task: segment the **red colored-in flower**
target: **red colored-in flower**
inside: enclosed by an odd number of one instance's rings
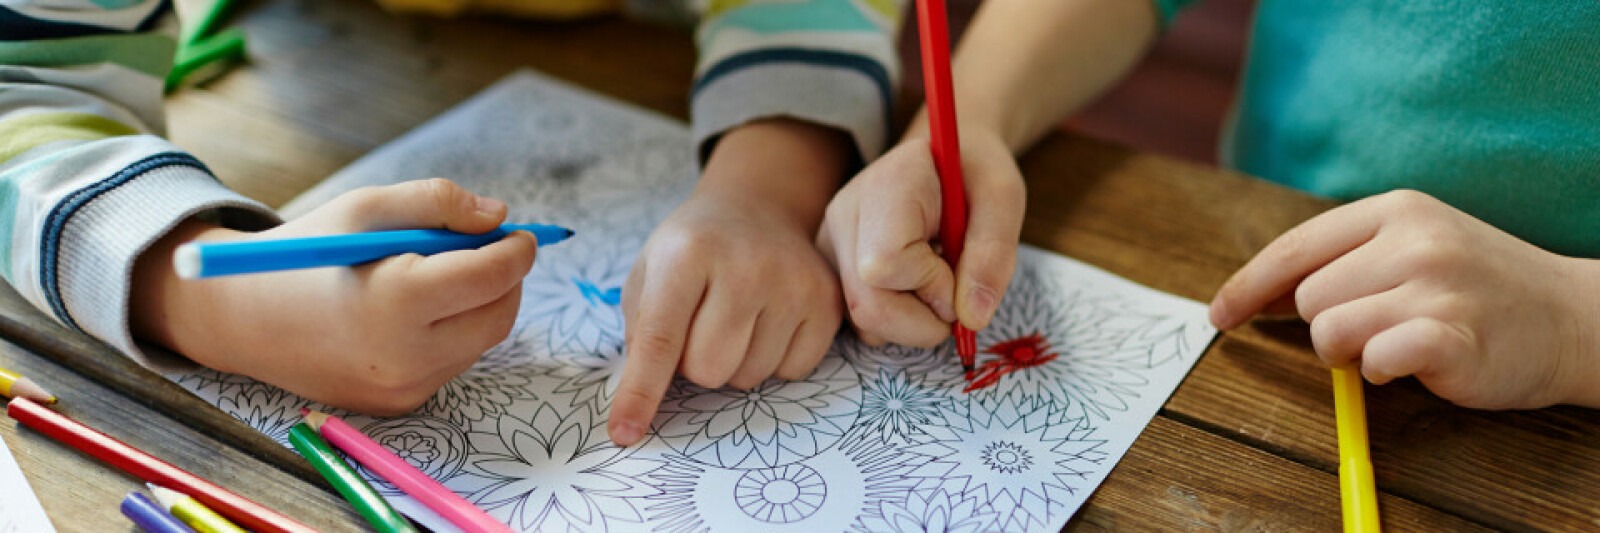
[[[983,351],[999,357],[986,361],[969,375],[970,382],[963,392],[969,392],[996,384],[1003,375],[1019,370],[1041,365],[1057,358],[1058,354],[1049,352],[1052,346],[1038,333],[998,343]]]

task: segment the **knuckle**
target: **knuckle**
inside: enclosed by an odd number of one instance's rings
[[[1435,207],[1439,202],[1431,196],[1416,190],[1408,189],[1397,189],[1379,195],[1376,200],[1382,206],[1384,211],[1392,215],[1407,215]]]
[[[425,180],[420,184],[422,196],[439,209],[441,213],[451,213],[462,207],[467,207],[469,201],[455,183],[449,180],[435,177]]]
[[[1414,275],[1440,273],[1451,269],[1463,259],[1464,250],[1451,240],[1437,236],[1429,235],[1416,240],[1402,252],[1398,258],[1399,263],[1403,270]]]
[[[718,389],[728,382],[729,378],[728,372],[719,369],[717,365],[692,358],[686,361],[681,371],[682,376],[697,385],[707,389]]]
[[[970,256],[973,262],[971,268],[962,270],[978,282],[999,290],[1007,285],[1015,267],[1017,240],[994,237],[980,237],[967,245],[977,253],[963,254],[963,260]]]
[[[679,346],[677,336],[660,329],[652,328],[637,328],[641,330],[633,333],[628,341],[630,346],[630,352],[649,362],[657,363],[665,365],[675,362],[678,357]]]
[[[659,233],[661,240],[657,246],[652,247],[656,253],[651,255],[656,255],[669,262],[669,266],[674,263],[696,260],[717,252],[720,248],[719,244],[711,232],[702,231],[692,229]]]
[[[876,287],[881,287],[892,283],[898,275],[897,269],[892,260],[879,250],[860,250],[856,268],[857,274],[865,285]]]
[[[1344,323],[1335,314],[1325,313],[1310,322],[1310,334],[1314,350],[1325,358],[1339,350],[1341,343],[1348,333]]]
[[[807,378],[820,362],[821,354],[794,354],[777,369],[775,376],[785,380],[797,380]]]
[[[365,186],[350,191],[344,194],[343,199],[347,204],[350,212],[357,216],[364,216],[376,211],[383,202],[386,193],[382,188],[374,186]]]
[[[659,402],[660,398],[653,396],[645,390],[634,386],[619,386],[615,393],[614,405],[619,406],[646,406],[653,407]]]
[[[741,374],[734,377],[728,380],[727,385],[733,388],[744,390],[748,390],[753,388],[760,384],[762,377],[757,377],[753,375],[745,375]]]
[[[1278,260],[1281,264],[1286,265],[1298,263],[1308,252],[1309,241],[1310,237],[1302,224],[1290,229],[1281,235],[1273,244],[1278,252]]]
[[[1315,306],[1317,305],[1319,292],[1316,288],[1315,278],[1307,278],[1309,279],[1301,283],[1296,287],[1294,295],[1294,301],[1296,309],[1305,320],[1309,322],[1318,319],[1319,311]]]
[[[888,317],[882,308],[869,302],[858,300],[851,300],[849,307],[849,316],[853,325],[864,332],[875,333],[882,331],[887,324]]]

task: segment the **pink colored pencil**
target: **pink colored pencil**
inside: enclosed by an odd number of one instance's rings
[[[477,507],[383,447],[337,417],[324,413],[302,409],[306,423],[334,446],[428,507],[453,524],[470,533],[481,532],[512,532],[509,527],[493,518]]]

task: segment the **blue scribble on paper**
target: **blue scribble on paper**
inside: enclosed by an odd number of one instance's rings
[[[585,299],[592,305],[598,306],[602,304],[611,305],[619,305],[621,302],[621,287],[615,287],[602,290],[590,282],[582,279],[575,278],[571,281],[577,285]]]

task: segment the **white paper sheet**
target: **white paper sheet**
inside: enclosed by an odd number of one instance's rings
[[[0,438],[0,533],[20,533],[51,532],[55,531],[45,512],[6,443]]]
[[[1139,286],[1065,257],[1026,247],[1020,253],[1018,271],[992,326],[978,334],[979,350],[1001,348],[1009,357],[986,353],[978,359],[1021,366],[990,387],[969,393],[952,349],[870,348],[843,334],[811,378],[792,382],[770,380],[753,392],[702,389],[681,380],[673,386],[646,442],[626,450],[611,446],[604,430],[608,406],[622,362],[623,321],[614,298],[653,225],[685,198],[696,177],[689,134],[684,125],[525,71],[514,76],[357,162],[298,199],[285,211],[292,216],[354,187],[441,176],[511,204],[511,221],[561,224],[576,229],[576,238],[542,250],[525,290],[516,332],[411,416],[382,420],[333,411],[492,514],[521,530],[644,531],[1056,531],[1070,518],[1125,452],[1215,335],[1200,304]],[[168,376],[196,394],[282,442],[308,401],[247,378],[201,371]],[[427,515],[418,505],[397,494],[401,509]]]

